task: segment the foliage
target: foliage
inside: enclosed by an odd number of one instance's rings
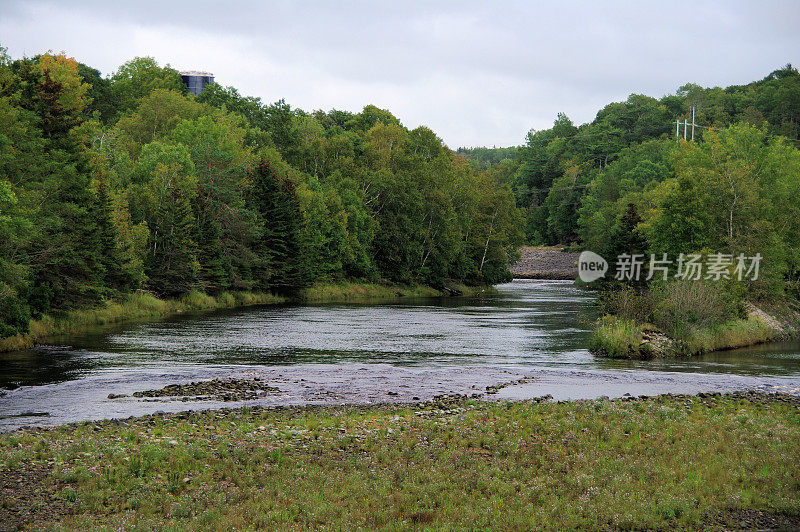
[[[255,250],[259,260],[254,266],[256,284],[261,288],[274,290],[279,293],[290,293],[305,286],[307,279],[300,247],[300,207],[294,183],[286,177],[280,176],[271,163],[264,158],[257,167],[253,178],[252,203],[259,215],[260,233],[255,245]]]
[[[152,227],[145,268],[149,286],[158,293],[173,296],[189,292],[196,284],[200,265],[197,260],[197,247],[193,239],[194,219],[189,201],[178,188],[171,187],[161,202]]]
[[[590,348],[592,352],[613,358],[638,358],[639,346],[642,340],[642,325],[633,319],[611,315],[605,315],[599,319],[590,339]]]
[[[176,91],[183,93],[187,92],[178,73],[168,65],[164,67],[160,67],[153,57],[137,57],[120,66],[111,76],[110,95],[115,107],[120,113],[124,113],[136,107],[140,99],[157,90]]]
[[[711,248],[746,252],[760,248],[770,271],[746,289],[767,298],[780,292],[783,280],[800,277],[800,213],[795,213],[799,164],[796,149],[774,136],[794,131],[798,75],[791,66],[776,71],[760,82],[723,91],[690,86],[659,100],[637,95],[602,109],[592,123],[577,126],[560,113],[551,129],[530,133],[523,148],[462,150],[455,154],[428,128],[407,129],[391,112],[368,104],[361,112],[298,110],[281,100],[269,105],[213,83],[198,97],[189,96],[176,71],[149,58],[133,58],[109,77],[60,53],[14,60],[0,55],[0,296],[5,303],[4,332],[25,331],[26,316],[86,307],[140,288],[178,297],[195,289],[216,295],[226,290],[262,289],[294,294],[311,282],[381,281],[441,288],[450,283],[486,284],[509,279],[507,266],[524,240],[546,243],[583,241],[604,250],[633,234],[647,238],[645,251]],[[694,105],[701,125],[721,127],[743,119],[745,124],[706,134],[701,142],[680,144],[668,139],[675,115],[683,116]],[[630,225],[624,216],[631,203],[642,220]]]
[[[413,284],[492,283],[508,278],[507,266],[519,242],[520,216],[508,188],[511,161],[485,170],[469,165],[450,151],[434,133],[423,126],[410,132],[388,111],[367,105],[360,114],[338,111],[308,113],[291,107],[283,100],[265,106],[258,98],[242,96],[236,89],[212,84],[198,98],[188,95],[177,72],[147,57],[132,59],[106,79],[96,70],[60,53],[14,60],[0,53],[0,325],[1,336],[16,337],[28,330],[28,319],[97,306],[141,288],[169,297],[236,290],[267,290],[295,296],[312,281],[391,281]]]
[[[761,80],[747,85],[708,89],[692,84],[683,85],[675,94],[658,99],[632,94],[626,101],[611,103],[601,110],[591,123],[576,126],[561,112],[550,129],[530,132],[518,156],[519,164],[512,182],[518,205],[527,211],[526,241],[547,244],[569,243],[579,237],[592,249],[601,250],[608,244],[609,229],[613,229],[627,204],[632,202],[642,209],[647,208],[653,189],[676,174],[670,152],[678,145],[674,138],[676,121],[680,121],[682,136],[684,119],[690,118],[694,107],[696,123],[701,127],[695,137],[711,128],[720,130],[741,122],[761,129],[765,139],[781,136],[797,141],[800,110],[800,74],[790,64]],[[572,168],[581,168],[582,183],[573,182],[575,189],[565,188],[564,175]],[[695,207],[706,207],[698,197],[692,206],[679,205],[685,212]],[[696,157],[690,164],[699,172],[702,167]],[[465,154],[484,153],[479,150],[464,150]],[[580,216],[574,216],[570,208],[579,210]],[[741,150],[735,157],[746,157]]]

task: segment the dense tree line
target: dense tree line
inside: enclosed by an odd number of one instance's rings
[[[788,65],[755,82],[740,86],[706,88],[687,83],[675,93],[658,99],[633,93],[626,101],[612,103],[600,110],[592,122],[577,126],[564,114],[559,114],[551,129],[529,132],[526,144],[518,148],[472,148],[458,150],[480,167],[500,166],[496,171],[501,179],[512,184],[518,205],[526,211],[526,241],[535,244],[562,244],[581,241],[592,242],[596,232],[617,223],[627,202],[609,212],[595,214],[592,210],[602,198],[595,197],[599,189],[607,190],[612,186],[623,195],[633,188],[641,191],[649,184],[676,177],[674,158],[679,145],[676,141],[676,120],[680,121],[679,134],[683,137],[683,120],[691,121],[693,108],[697,125],[695,137],[699,142],[710,129],[720,130],[739,123],[749,124],[762,130],[766,139],[784,137],[797,148],[800,135],[800,76],[795,68]]]
[[[758,290],[774,291],[781,288],[781,278],[795,284],[800,272],[800,213],[795,212],[800,188],[800,73],[789,64],[760,80],[746,85],[707,89],[693,84],[684,85],[676,93],[659,99],[633,94],[625,101],[609,104],[589,123],[578,126],[560,113],[550,129],[531,132],[515,158],[507,157],[507,148],[493,155],[491,149],[467,150],[478,166],[497,161],[488,171],[495,171],[498,180],[511,183],[518,206],[525,211],[526,240],[533,244],[575,244],[609,256],[635,229],[642,253],[721,252],[762,253],[769,268]],[[683,141],[684,119],[690,121],[695,108],[695,141]],[[679,141],[676,135],[676,120],[680,120]]]
[[[31,58],[13,59],[0,52],[0,337],[26,331],[30,317],[94,305],[142,288],[172,298],[196,289],[212,294],[227,290],[260,290],[291,294],[315,281],[359,280],[442,285],[449,279],[472,283],[495,283],[508,278],[507,263],[521,242],[523,219],[510,187],[496,171],[481,171],[447,148],[433,132],[423,126],[409,131],[389,112],[369,105],[359,113],[336,111],[307,113],[280,101],[267,106],[257,98],[242,96],[233,88],[210,84],[198,98],[187,93],[177,72],[146,57],[127,62],[109,77],[64,55],[47,54]]]

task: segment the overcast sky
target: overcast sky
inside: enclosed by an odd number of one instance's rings
[[[591,121],[602,106],[636,92],[659,97],[690,81],[709,87],[740,84],[759,79],[789,62],[800,65],[800,1],[646,2],[560,1],[556,2],[462,1],[267,2],[145,1],[28,1],[0,0],[0,44],[14,57],[61,50],[107,75],[131,57],[149,55],[176,68],[212,71],[220,84],[233,86],[268,103],[284,98],[291,106],[309,110],[334,108],[358,111],[369,103],[388,109],[410,128],[423,124],[433,129],[450,147],[486,145],[509,146],[523,143],[527,130],[549,128],[558,112],[564,112],[577,123]]]

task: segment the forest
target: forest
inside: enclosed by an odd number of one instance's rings
[[[29,58],[10,58],[4,49],[0,55],[0,338],[26,333],[31,319],[100,305],[142,290],[169,299],[192,292],[259,291],[290,296],[317,281],[357,281],[436,286],[452,281],[475,285],[493,284],[510,278],[507,267],[523,240],[524,219],[509,185],[493,168],[483,169],[453,152],[426,126],[410,130],[388,111],[367,104],[360,113],[334,110],[308,112],[292,108],[283,100],[267,105],[258,98],[241,95],[235,88],[211,84],[197,97],[187,92],[177,71],[150,58],[134,58],[105,78],[97,70],[63,54],[45,54]]]
[[[173,299],[192,293],[267,292],[290,297],[318,282],[362,282],[441,287],[452,281],[479,286],[509,280],[508,266],[521,244],[571,245],[613,257],[621,252],[660,253],[761,253],[765,267],[758,281],[727,284],[709,307],[726,309],[719,321],[741,313],[741,301],[796,296],[800,285],[800,124],[800,74],[791,64],[747,85],[709,88],[689,83],[661,99],[635,94],[602,108],[592,122],[577,126],[561,112],[549,130],[531,130],[523,147],[450,149],[426,126],[410,130],[388,111],[368,104],[361,112],[295,110],[283,100],[268,104],[212,82],[198,97],[187,92],[178,72],[147,57],[130,60],[108,76],[61,53],[16,59],[0,54],[0,338],[25,333],[32,318],[91,308],[140,292]],[[656,324],[662,304],[675,299],[674,288],[645,306],[645,320]],[[684,123],[694,117],[695,131],[684,136]]]
[[[564,114],[560,112],[551,129],[530,131],[524,145],[516,148],[463,148],[458,151],[482,167],[498,166],[505,182],[512,184],[517,202],[526,212],[526,241],[530,244],[567,244],[581,241],[596,250],[608,228],[617,224],[628,203],[632,202],[644,208],[658,208],[659,196],[683,172],[676,159],[685,159],[695,149],[707,150],[721,143],[734,143],[731,134],[756,145],[799,147],[800,128],[800,75],[795,67],[787,65],[759,81],[740,86],[705,88],[695,84],[682,85],[675,93],[659,99],[632,93],[626,101],[611,103],[599,111],[592,122],[577,126]],[[679,137],[684,138],[684,119],[689,121],[689,141],[693,107],[695,111],[695,144],[676,143],[676,119],[679,123]],[[782,173],[789,176],[792,169],[787,166]],[[729,152],[732,158],[743,153]],[[738,126],[735,130],[725,132],[731,126]]]
[[[577,126],[561,112],[550,129],[529,132],[526,144],[515,148],[475,148],[458,150],[480,168],[494,168],[499,180],[511,184],[517,204],[525,213],[525,242],[532,245],[574,244],[602,253],[617,237],[629,205],[633,204],[641,221],[636,227],[652,252],[666,252],[737,248],[778,253],[782,271],[794,279],[798,273],[798,204],[793,199],[800,190],[800,153],[800,73],[790,64],[748,85],[706,88],[690,83],[659,99],[633,93],[626,101],[612,103],[600,110],[592,122]],[[687,141],[678,142],[684,135],[684,120],[688,121]],[[694,108],[696,129],[692,141],[691,122]]]
[[[638,345],[648,326],[689,343],[688,352],[715,345],[733,327],[749,327],[723,348],[763,341],[769,336],[762,327],[740,321],[747,316],[747,303],[800,307],[800,150],[800,73],[789,64],[758,81],[740,86],[704,88],[694,84],[682,85],[675,93],[658,99],[636,94],[601,109],[592,122],[577,126],[564,114],[558,115],[551,129],[529,132],[526,144],[513,151],[482,148],[461,151],[479,167],[494,169],[501,181],[511,184],[518,207],[525,212],[525,237],[528,244],[564,245],[594,251],[612,262],[622,254],[676,258],[683,254],[763,257],[758,279],[733,279],[728,271],[715,281],[702,276],[697,282],[664,282],[657,278],[648,283],[605,281],[599,284],[602,311],[613,316],[606,333],[631,332],[622,344]]]

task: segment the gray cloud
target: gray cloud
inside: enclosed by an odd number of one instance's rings
[[[658,97],[689,81],[712,86],[744,83],[760,78],[788,62],[798,62],[800,3],[792,1],[651,2],[647,1],[485,2],[426,1],[384,2],[155,2],[94,2],[0,1],[0,41],[13,56],[32,55],[50,49],[65,52],[107,73],[135,55],[151,55],[176,67],[214,71],[218,81],[269,102],[281,98],[306,110],[335,108],[356,111],[370,103],[391,109],[409,128],[424,124],[435,130],[450,146],[521,144],[528,129],[549,127],[557,112],[564,111],[576,122],[590,121],[601,106],[639,92]]]

